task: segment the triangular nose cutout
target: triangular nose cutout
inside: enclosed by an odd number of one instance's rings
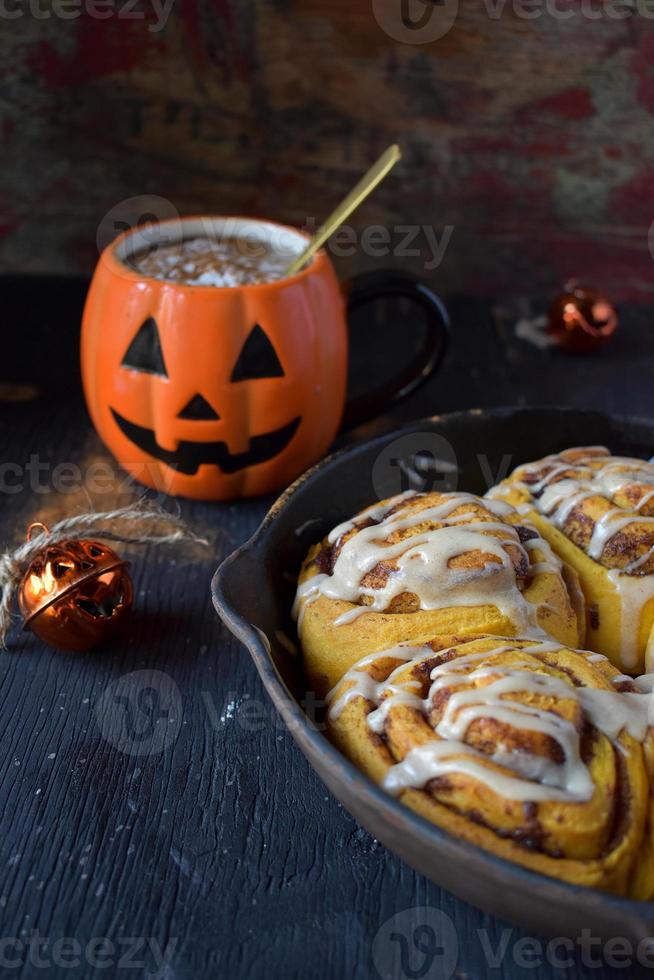
[[[198,392],[178,414],[178,418],[192,420],[219,420],[220,416],[216,413],[210,404]]]

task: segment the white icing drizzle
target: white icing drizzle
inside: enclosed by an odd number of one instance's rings
[[[613,457],[605,447],[589,447],[575,459],[552,455],[519,469],[512,483],[532,496],[531,505],[548,518],[557,528],[562,529],[574,508],[586,498],[601,496],[611,501],[625,487],[635,484],[654,486],[654,467],[653,463],[626,457]],[[653,545],[644,554],[628,563],[625,568],[608,570],[608,576],[620,600],[621,640],[621,664],[628,670],[636,671],[639,665],[639,626],[643,607],[654,595],[654,574],[637,574],[654,555]],[[596,522],[586,552],[594,561],[600,561],[606,546],[616,534],[633,523],[654,525],[654,517],[642,516],[640,511],[654,496],[654,488],[643,494],[630,511],[614,506]],[[527,483],[520,477],[548,466],[553,468],[537,483]],[[646,668],[654,663],[654,643],[646,654]],[[577,473],[558,479],[564,473]]]
[[[588,769],[580,756],[579,732],[574,724],[553,711],[523,702],[519,696],[526,694],[578,703],[586,718],[622,751],[618,738],[623,731],[642,743],[651,720],[654,674],[638,679],[639,692],[620,692],[573,685],[557,675],[534,670],[534,665],[520,657],[561,649],[561,645],[550,641],[520,646],[499,638],[497,644],[482,652],[465,655],[435,666],[430,673],[431,686],[424,701],[414,690],[420,687],[418,680],[402,677],[408,661],[418,662],[436,656],[429,646],[399,645],[393,649],[369,655],[352,667],[328,696],[330,719],[337,720],[348,703],[359,696],[376,706],[367,714],[367,723],[375,733],[382,733],[389,712],[402,704],[422,714],[428,713],[439,690],[451,690],[435,731],[436,738],[414,748],[388,771],[382,786],[394,795],[408,788],[419,788],[440,775],[465,773],[508,799],[519,801],[583,801],[592,798],[594,788]],[[510,750],[499,741],[492,755],[487,755],[464,742],[469,726],[478,719],[493,719],[511,727],[537,732],[556,741],[562,750],[562,764],[524,751]],[[384,681],[373,681],[366,668],[385,657],[400,661]],[[517,656],[509,665],[495,662],[498,655],[514,651]],[[589,664],[607,659],[591,652],[585,656]]]
[[[431,741],[411,749],[402,761],[391,768],[384,779],[383,786],[393,796],[408,788],[419,788],[432,779],[447,774],[465,774],[487,785],[496,793],[508,799],[525,802],[555,800],[583,802],[592,796],[592,785],[588,787],[582,777],[577,785],[571,781],[560,788],[503,773],[487,765],[489,757],[463,742]],[[511,753],[498,758],[492,756],[492,761],[499,762],[507,768],[516,767],[516,759],[520,753]],[[544,778],[548,775],[543,768],[543,773],[533,773]],[[531,757],[535,762],[544,761]]]
[[[323,572],[311,577],[298,585],[292,611],[292,615],[297,621],[298,634],[301,632],[304,615],[309,604],[319,598],[320,594],[320,585],[328,576]]]
[[[587,716],[594,726],[612,740],[616,739],[622,730],[626,731],[631,737],[640,742],[644,741],[650,723],[651,711],[651,698],[649,694],[641,692],[613,692],[591,688],[580,688],[579,693],[580,700]]]
[[[335,625],[343,625],[368,612],[384,612],[396,596],[409,592],[417,597],[422,610],[430,610],[455,606],[495,605],[514,624],[518,633],[544,636],[537,623],[537,608],[525,599],[519,587],[514,566],[505,545],[520,549],[528,561],[533,550],[539,550],[545,558],[530,567],[530,573],[560,573],[561,563],[544,540],[538,536],[522,544],[515,526],[503,522],[502,518],[516,511],[507,504],[496,500],[483,500],[467,493],[448,494],[442,503],[419,510],[390,513],[403,500],[420,496],[410,492],[369,509],[356,518],[334,528],[327,537],[332,545],[347,533],[356,530],[342,545],[331,574],[318,573],[298,586],[294,608],[300,629],[307,605],[321,596],[352,603],[355,607],[336,618]],[[482,568],[467,569],[449,566],[452,559],[475,550],[494,557]],[[392,560],[396,565],[379,588],[371,588],[361,584],[367,573],[384,560]],[[392,544],[387,543],[387,537],[429,522],[441,525],[406,537]],[[467,509],[456,516],[452,513],[466,504],[483,505],[497,520],[474,520],[480,516]],[[378,523],[365,526],[370,517]],[[360,601],[365,597],[371,600],[368,605]]]
[[[654,691],[654,673],[648,673],[633,679],[634,684],[642,693],[650,693]]]
[[[329,706],[329,717],[334,720],[338,719],[346,705],[355,698],[361,696],[375,703],[380,701],[382,692],[390,690],[393,686],[394,675],[403,667],[402,662],[384,681],[375,682],[366,671],[366,667],[384,658],[397,659],[404,662],[416,660],[433,653],[430,647],[418,647],[400,645],[382,652],[375,652],[365,657],[345,674],[343,680],[347,679],[351,683],[347,690],[336,699],[337,690],[340,686],[340,682],[326,695],[326,701]],[[370,714],[368,718],[370,724]]]
[[[654,574],[640,577],[628,575],[616,569],[610,569],[607,573],[609,579],[615,588],[620,598],[620,633],[621,665],[628,670],[636,670],[639,662],[639,629],[641,613],[647,602],[654,597]]]
[[[343,522],[332,529],[327,536],[328,543],[333,544],[341,537],[369,519],[378,522],[384,519],[391,510],[399,504],[416,496],[416,491],[409,490],[394,496],[374,505],[370,506],[365,509],[353,519]]]
[[[537,537],[523,542],[523,546],[530,556],[530,572],[532,575],[539,574],[561,574],[562,562],[543,538]],[[545,555],[545,559],[537,561],[531,561],[531,552],[535,550],[541,552]]]

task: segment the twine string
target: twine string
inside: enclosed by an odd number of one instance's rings
[[[16,549],[0,556],[0,649],[6,649],[6,636],[11,624],[11,611],[14,592],[34,559],[45,547],[72,540],[80,540],[90,536],[124,544],[170,544],[184,540],[206,546],[209,542],[193,533],[178,514],[171,513],[142,498],[132,504],[106,512],[75,515],[56,522],[49,530],[38,531]],[[134,522],[140,528],[132,533],[120,533],[105,526],[117,522]]]

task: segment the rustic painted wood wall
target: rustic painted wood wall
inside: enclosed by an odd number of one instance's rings
[[[7,271],[89,273],[117,204],[136,195],[157,195],[170,203],[152,205],[185,213],[207,211],[268,215],[299,224],[321,216],[390,141],[402,143],[404,163],[359,214],[354,255],[336,257],[341,270],[396,264],[434,267],[435,244],[446,245],[438,267],[426,270],[441,289],[503,295],[509,290],[547,294],[570,273],[609,287],[614,296],[651,297],[654,266],[647,239],[654,212],[654,2],[648,0],[454,0],[435,5],[417,0],[173,0],[167,20],[156,0],[66,0],[4,0],[0,14],[2,170],[0,262]],[[424,226],[410,246],[423,254],[383,256],[384,248],[401,252],[404,225]],[[388,245],[373,237],[362,249],[360,232],[371,223],[388,228]]]

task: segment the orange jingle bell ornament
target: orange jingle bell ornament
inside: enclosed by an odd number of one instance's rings
[[[108,639],[124,621],[132,607],[133,589],[126,563],[111,549],[98,541],[81,539],[63,541],[48,545],[33,559],[19,587],[18,596],[19,609],[24,619],[24,628],[32,631],[47,644],[60,649],[79,651],[91,649]],[[39,521],[28,528],[27,541],[37,528],[48,534],[48,528]]]
[[[12,617],[11,613],[14,594],[17,589],[19,609],[24,619],[24,628],[30,630],[46,643],[60,649],[83,651],[96,646],[108,639],[124,622],[132,609],[133,589],[126,562],[97,537],[132,544],[168,544],[186,540],[205,546],[209,543],[192,533],[178,515],[169,513],[143,498],[127,506],[103,513],[80,514],[60,520],[49,529],[41,522],[34,522],[28,530],[27,540],[14,551],[0,555],[0,648],[5,648]],[[115,529],[120,524],[132,527],[120,534]]]
[[[556,298],[549,311],[549,322],[547,331],[561,348],[574,353],[587,353],[605,344],[618,327],[618,314],[612,303],[597,290],[579,285],[575,280],[565,284],[563,293]]]

